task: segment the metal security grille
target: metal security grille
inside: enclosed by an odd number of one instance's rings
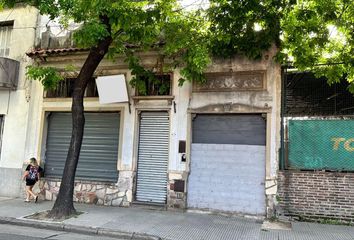
[[[162,204],[166,203],[167,187],[167,173],[168,165],[169,143],[169,117],[167,112],[141,112],[140,117],[139,144],[138,155],[137,181],[136,200],[142,202],[157,203]]]
[[[85,112],[85,124],[84,135],[76,175],[76,179],[95,180],[116,182],[118,178],[117,165],[118,155],[119,137],[120,113],[99,113]],[[45,166],[45,177],[61,177],[62,175],[70,142],[72,125],[71,113],[51,113],[48,120],[48,129],[47,144]]]
[[[344,78],[338,83],[330,85],[327,82],[326,78],[316,78],[313,73],[305,72],[294,72],[292,73],[286,73],[283,80],[284,82],[283,94],[284,112],[284,116],[332,116],[349,115],[354,114],[354,97],[348,90],[348,83]]]
[[[348,83],[344,77],[337,83],[329,85],[326,78],[316,78],[312,72],[290,72],[289,69],[284,69],[282,83],[282,105],[281,109],[282,125],[281,134],[280,169],[322,170],[337,171],[350,171],[354,170],[349,160],[343,160],[348,158],[348,154],[354,154],[350,151],[352,145],[351,140],[354,136],[350,135],[350,131],[352,122],[346,120],[350,120],[354,114],[354,97],[348,90]],[[333,149],[334,145],[338,145],[338,149]],[[352,155],[350,159],[354,159]]]
[[[350,171],[354,171],[354,120],[350,119],[342,120],[326,119],[324,120],[314,119],[308,120],[288,120],[288,169],[315,170]]]
[[[155,75],[155,78],[150,79],[142,76],[138,76],[141,82],[140,88],[136,88],[136,95],[139,96],[162,96],[171,95],[171,85],[172,87],[171,75],[167,74],[163,74],[161,75]]]
[[[55,89],[45,91],[44,93],[44,97],[47,98],[68,98],[72,97],[72,96],[74,85],[75,78],[65,78],[64,80],[60,81]],[[91,78],[86,88],[84,95],[84,97],[98,97],[98,93],[95,78]]]

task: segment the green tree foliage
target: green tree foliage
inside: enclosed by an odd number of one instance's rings
[[[285,65],[289,63],[300,70],[312,70],[319,76],[325,76],[330,84],[338,81],[344,77],[349,81],[349,89],[354,93],[354,62],[353,58],[354,34],[354,1],[348,0],[239,0],[235,1],[223,0],[210,0],[210,7],[205,11],[186,12],[173,1],[131,1],[123,0],[115,1],[111,0],[107,1],[62,0],[54,1],[44,0],[40,1],[29,0],[21,2],[29,3],[38,7],[43,14],[49,14],[53,19],[60,16],[64,23],[70,19],[83,25],[75,35],[76,42],[83,47],[91,47],[108,34],[106,28],[99,19],[100,15],[105,14],[109,17],[112,28],[113,41],[107,55],[112,58],[123,54],[136,77],[132,79],[132,85],[138,87],[143,85],[142,79],[150,79],[154,76],[152,69],[146,69],[140,65],[140,59],[136,56],[137,51],[155,50],[159,52],[163,65],[158,71],[168,71],[175,67],[181,67],[182,78],[180,84],[187,79],[201,82],[205,80],[202,73],[210,61],[209,53],[221,57],[230,57],[236,54],[241,54],[253,59],[261,58],[263,52],[274,44],[280,49],[276,59]],[[13,0],[1,0],[10,5],[19,1]],[[126,48],[126,43],[137,48]]]
[[[242,54],[252,58],[260,58],[263,51],[267,50],[273,43],[280,49],[276,59],[285,65],[289,63],[300,70],[310,70],[315,72],[317,76],[323,76],[327,77],[329,84],[340,81],[344,76],[349,84],[349,90],[354,94],[354,1],[350,0],[239,0],[235,1],[221,0],[210,0],[211,4],[208,15],[211,26],[211,48],[213,53],[222,56],[232,56],[236,54]]]
[[[126,58],[133,73],[138,73],[132,82],[136,87],[141,75],[143,79],[151,77],[152,69],[146,69],[141,66],[137,52],[146,51],[157,51],[163,63],[163,69],[156,69],[160,71],[169,71],[177,67],[181,67],[181,75],[180,84],[187,80],[204,81],[203,71],[210,62],[207,38],[206,23],[198,12],[185,12],[175,0],[138,1],[124,0],[59,0],[55,1],[47,0],[25,0],[21,1],[13,0],[1,0],[3,5],[12,7],[20,2],[32,5],[38,8],[41,14],[49,15],[51,19],[60,18],[64,25],[71,20],[82,25],[73,35],[77,46],[87,48],[94,46],[101,40],[109,35],[113,38],[107,56],[112,59],[118,56]],[[53,75],[44,74],[41,79],[45,86],[51,86],[51,80],[46,78]],[[108,16],[111,32],[109,32],[106,25],[100,20],[100,16]],[[35,73],[46,71],[42,68],[36,72],[32,69],[28,73],[29,78]],[[172,59],[172,61],[164,61],[164,59]],[[33,78],[38,78],[34,74]]]
[[[210,0],[211,5],[208,10],[208,14],[210,22],[211,42],[211,47],[213,54],[223,57],[231,57],[237,54],[241,54],[251,58],[260,58],[263,51],[268,50],[274,42],[279,46],[280,26],[280,20],[282,16],[283,1],[277,0],[239,0],[235,1],[219,0]],[[256,27],[262,29],[257,31]]]
[[[292,56],[292,61],[295,66],[302,70],[311,69],[319,76],[325,76],[330,84],[339,81],[345,77],[349,83],[349,90],[354,94],[354,60],[353,56],[354,50],[354,2],[350,0],[326,0],[300,1],[296,5],[291,6],[287,12],[286,16],[282,19],[281,23],[283,31],[283,43],[282,47],[283,53]]]
[[[26,76],[30,78],[31,79],[40,81],[45,89],[55,89],[60,81],[63,80],[63,76],[61,76],[55,68],[51,67],[42,67],[28,66],[27,69]]]

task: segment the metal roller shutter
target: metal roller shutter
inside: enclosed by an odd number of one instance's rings
[[[193,143],[218,144],[254,145],[266,145],[265,133],[265,122],[261,115],[251,115],[247,114],[241,115],[220,115],[205,114],[201,115],[197,115],[193,122],[193,127],[192,138]]]
[[[193,137],[191,149],[191,169],[188,181],[188,195],[187,199],[189,208],[205,209],[243,213],[257,215],[265,215],[265,165],[266,123],[261,115],[253,115],[249,114],[239,115],[223,115],[201,114],[196,116],[193,122]]]
[[[85,124],[84,135],[76,175],[76,179],[96,180],[116,182],[118,178],[117,165],[118,154],[120,115],[119,113],[99,113],[85,112]],[[45,173],[46,177],[61,177],[63,172],[71,137],[72,123],[71,113],[59,113],[51,113],[48,119],[48,130],[45,169]]]
[[[169,143],[169,117],[167,112],[142,112],[140,116],[139,146],[138,155],[137,184],[136,200],[142,202],[158,203],[162,204],[166,203],[167,187],[167,173],[168,165]]]

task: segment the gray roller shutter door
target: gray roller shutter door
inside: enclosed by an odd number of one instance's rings
[[[84,135],[76,175],[76,179],[92,180],[116,182],[118,177],[117,166],[119,138],[120,113],[102,113],[85,112],[85,124]],[[45,177],[61,177],[62,175],[70,142],[72,125],[71,113],[56,112],[49,115],[48,120],[48,130],[46,150],[45,169]]]
[[[169,144],[169,117],[167,112],[142,112],[140,115],[139,140],[138,155],[137,182],[136,201],[143,202],[164,204],[166,203],[167,189],[167,172],[168,166]]]
[[[265,215],[265,190],[264,186],[265,178],[265,161],[266,123],[261,115],[197,115],[192,124],[193,132],[191,152],[191,170],[188,182],[188,191],[187,200],[189,208],[216,210],[242,213],[244,214],[261,215]]]
[[[265,136],[265,121],[261,115],[220,115],[204,114],[202,115],[197,115],[193,122],[192,142],[195,143],[228,144],[251,145],[265,145],[266,141]]]

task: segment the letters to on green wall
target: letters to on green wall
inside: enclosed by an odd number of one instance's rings
[[[347,171],[354,170],[354,120],[289,120],[289,157],[288,162],[289,168],[294,169],[323,170],[340,170]]]

